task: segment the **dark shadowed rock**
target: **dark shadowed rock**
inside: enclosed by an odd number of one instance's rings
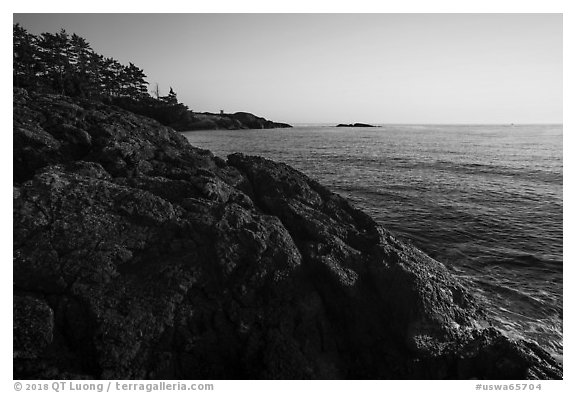
[[[14,296],[13,306],[14,312],[13,316],[14,320],[13,340],[14,356],[15,359],[36,359],[53,340],[54,318],[53,310],[42,300],[29,296]]]
[[[204,379],[413,378],[562,378],[561,367],[535,343],[510,340],[491,327],[482,306],[444,266],[413,247],[403,243],[345,200],[291,167],[268,160],[236,154],[225,161],[192,146],[176,132],[149,119],[97,103],[58,96],[28,94],[18,89],[14,97],[14,378]]]

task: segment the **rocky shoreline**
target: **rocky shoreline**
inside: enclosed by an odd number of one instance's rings
[[[109,103],[130,112],[152,118],[164,125],[179,131],[224,130],[259,129],[290,128],[293,126],[284,123],[274,122],[247,112],[225,113],[216,114],[205,112],[196,112],[189,110],[182,104],[177,103],[170,105],[151,98],[136,100],[129,97],[118,97],[111,99]]]
[[[562,367],[534,342],[509,340],[489,324],[482,306],[446,267],[412,246],[403,243],[345,200],[291,167],[261,158],[234,154],[224,160],[190,145],[181,134],[148,118],[96,102],[55,95],[43,95],[14,90],[14,136],[14,290],[14,379],[73,379],[455,379],[562,379]]]
[[[291,128],[291,125],[283,123],[274,122],[247,112],[239,112],[228,114],[225,113],[221,114],[205,113],[193,112],[190,121],[180,124],[175,124],[175,129],[179,131],[214,130],[220,130],[262,129]]]

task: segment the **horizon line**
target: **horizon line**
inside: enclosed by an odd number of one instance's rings
[[[462,122],[455,122],[421,123],[380,123],[371,122],[363,124],[369,124],[373,126],[392,126],[396,125],[399,126],[403,125],[412,126],[421,126],[444,125],[505,125],[509,126],[524,125],[562,125],[563,127],[563,122],[528,122],[524,123],[502,122],[494,123],[490,122],[488,123],[472,122],[468,123]],[[295,125],[323,125],[328,126],[342,124],[355,124],[353,123],[325,122],[291,122],[288,124]]]

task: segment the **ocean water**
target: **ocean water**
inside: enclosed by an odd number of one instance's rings
[[[500,329],[512,337],[522,337],[537,341],[562,361],[563,283],[563,193],[562,125],[387,125],[376,128],[341,128],[322,126],[296,127],[292,129],[188,132],[184,134],[194,146],[208,149],[222,157],[234,152],[263,156],[295,167],[334,191],[346,197],[399,237],[412,243],[446,265],[457,275],[468,281],[470,287],[486,305]]]

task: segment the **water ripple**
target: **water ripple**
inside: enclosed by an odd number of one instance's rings
[[[292,165],[349,199],[403,239],[414,244],[445,264],[457,274],[471,283],[472,290],[489,305],[489,310],[499,328],[511,336],[535,339],[561,359],[562,355],[562,274],[563,252],[562,243],[563,197],[562,126],[389,126],[352,130],[329,127],[312,127],[275,130],[216,131],[184,133],[193,145],[211,150],[221,156],[236,152],[263,156]]]

